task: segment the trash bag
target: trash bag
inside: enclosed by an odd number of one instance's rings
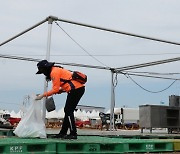
[[[46,129],[43,117],[43,101],[41,100],[35,100],[36,96],[34,93],[30,98],[31,103],[27,111],[24,116],[23,116],[21,120],[14,131],[13,131],[15,135],[17,135],[19,137],[31,137],[33,138],[37,137],[42,138],[46,138]]]

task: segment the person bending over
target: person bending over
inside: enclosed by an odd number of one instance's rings
[[[52,95],[56,94],[60,94],[64,92],[68,93],[67,94],[67,97],[64,109],[65,114],[61,130],[60,130],[59,134],[56,135],[57,138],[70,139],[77,139],[77,131],[75,123],[74,112],[75,109],[78,103],[83,95],[85,91],[85,85],[81,83],[76,80],[72,79],[72,72],[63,68],[59,66],[54,66],[55,63],[49,62],[47,60],[43,60],[37,63],[38,72],[35,74],[43,74],[45,75],[47,80],[52,81],[52,89],[49,91],[39,95],[34,99],[39,100],[40,100],[44,97],[52,96]],[[70,130],[70,134],[67,135],[68,128]]]

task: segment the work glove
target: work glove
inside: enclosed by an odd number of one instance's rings
[[[56,93],[59,94],[66,92],[60,87],[59,91]]]
[[[66,92],[63,90],[58,90],[60,91],[56,94],[60,94]]]
[[[43,94],[38,95],[35,99],[36,100],[41,100],[43,98]]]

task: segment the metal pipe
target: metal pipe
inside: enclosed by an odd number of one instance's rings
[[[106,70],[111,70],[111,68],[109,67],[98,66],[88,65],[81,64],[73,63],[63,63],[55,62],[55,64],[63,65],[74,66],[82,67],[89,68],[101,69]]]
[[[50,59],[50,52],[51,40],[51,36],[52,32],[51,34],[52,30],[52,24],[53,20],[51,19],[49,19],[48,24],[48,33],[47,46],[46,59],[47,60],[49,61]]]
[[[5,41],[0,44],[0,46],[1,46],[11,41],[20,36],[33,29],[39,26],[47,21],[47,18],[42,21],[29,28],[18,34]]]
[[[166,43],[176,45],[180,45],[180,43],[176,42],[169,41],[161,39],[150,37],[136,34],[125,32],[111,29],[107,28],[105,28],[97,26],[86,24],[78,22],[71,21],[63,19],[59,19],[59,18],[56,20],[63,22],[71,24],[73,24],[86,27],[100,30],[111,32],[121,34],[130,36],[144,39],[155,41]]]
[[[105,70],[109,70],[112,68],[99,66],[88,65],[73,63],[65,63],[61,62],[63,63],[55,62],[55,64],[63,65],[72,66],[83,67],[88,68],[101,69]],[[16,56],[6,55],[0,54],[0,58],[4,58],[18,60],[29,61],[38,62],[42,60],[43,59],[37,59],[33,58],[23,57]]]
[[[48,20],[48,32],[47,45],[46,60],[48,60],[49,62],[50,58],[50,52],[51,40],[51,36],[52,28],[53,18],[49,17]],[[46,98],[44,98],[43,101],[43,116],[45,122],[46,113],[46,109],[45,104]],[[48,83],[45,78],[44,83],[44,92],[47,92],[48,88]]]
[[[178,61],[180,60],[180,57],[176,57],[178,58],[173,58],[169,59],[156,61],[152,62],[145,63],[134,65],[124,67],[116,68],[115,67],[116,72],[119,72],[127,70],[140,68],[145,67],[156,65],[167,63]]]
[[[110,110],[111,108],[110,113],[110,131],[113,131],[114,129],[114,114],[115,100],[115,93],[114,78],[114,71],[112,68],[111,73],[111,103]]]

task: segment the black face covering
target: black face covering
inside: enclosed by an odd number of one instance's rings
[[[50,74],[51,72],[51,68],[53,67],[46,67],[48,68],[44,68],[42,71],[42,73],[46,76],[46,80],[49,81],[51,80]]]

